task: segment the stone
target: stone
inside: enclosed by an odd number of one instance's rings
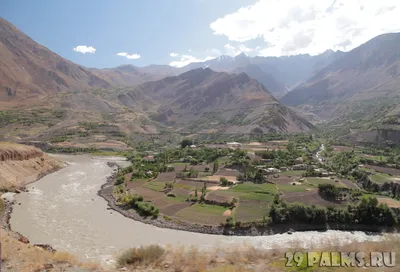
[[[51,269],[55,268],[54,264],[48,263],[49,264],[44,264],[44,269]]]

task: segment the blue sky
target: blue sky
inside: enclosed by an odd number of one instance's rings
[[[0,0],[0,16],[8,20],[36,41],[65,58],[87,67],[107,68],[125,64],[140,66],[152,64],[169,64],[175,66],[182,66],[189,63],[217,57],[223,54],[233,56],[243,52],[251,56],[277,56],[303,54],[315,55],[329,49],[347,51],[352,49],[380,34],[390,32],[400,32],[400,5],[397,0],[365,1],[361,0],[210,0]]]
[[[0,16],[9,21],[37,42],[45,46],[51,50],[72,61],[88,67],[112,67],[122,64],[130,63],[139,66],[154,64],[167,64],[173,60],[168,54],[175,52],[190,55],[189,49],[197,54],[199,58],[207,57],[207,50],[212,47],[223,48],[228,41],[226,37],[214,35],[209,25],[214,20],[241,7],[256,2],[252,0],[157,0],[129,0],[108,1],[104,0],[68,0],[64,1],[42,0],[1,0],[0,7]],[[88,53],[84,54],[73,51],[74,46],[85,45],[94,47],[97,51],[93,54]],[[129,59],[115,55],[121,52],[140,55],[140,59]]]

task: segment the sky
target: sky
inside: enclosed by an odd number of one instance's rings
[[[329,49],[348,51],[383,33],[400,32],[400,0],[210,0],[72,0],[64,1],[42,0],[29,1],[23,0],[0,0],[0,15],[36,41],[65,58],[87,67],[107,68],[125,64],[144,66],[152,64],[165,64],[181,67],[190,63],[208,60],[223,55],[235,56],[242,52],[250,56],[282,56],[302,54],[317,55]]]

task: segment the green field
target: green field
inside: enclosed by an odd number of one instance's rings
[[[279,184],[278,187],[279,191],[284,192],[305,192],[311,189],[313,189],[314,188],[305,184],[298,184],[294,185],[290,184]]]
[[[237,208],[234,209],[234,217],[236,221],[244,221],[242,222],[249,221],[260,220],[264,216],[268,214],[270,202],[264,201],[243,201],[238,204]]]
[[[272,201],[274,196],[277,192],[275,184],[271,184],[267,183],[263,184],[245,183],[243,184],[239,184],[226,191],[227,194],[230,194],[235,197],[239,197],[240,200],[251,200]]]
[[[371,180],[377,183],[384,183],[390,181],[391,181],[392,178],[393,177],[387,174],[381,173],[376,173],[372,175],[370,175]]]
[[[232,187],[231,190],[237,192],[245,192],[243,193],[252,192],[268,192],[274,194],[276,193],[276,186],[275,184],[267,183],[262,184],[246,183],[242,183],[244,184],[239,184],[235,186]]]
[[[304,173],[306,172],[303,170],[290,170],[292,171],[287,171],[279,173],[280,175],[293,176],[300,176]]]
[[[144,187],[155,191],[160,192],[164,191],[165,186],[165,182],[151,181],[152,182],[148,182],[144,185],[142,186]]]
[[[339,181],[340,182],[335,182],[335,180],[333,179],[314,178],[308,178],[307,177],[306,182],[317,187],[321,184],[329,184],[334,185],[338,187],[347,187],[346,185]]]
[[[184,221],[210,225],[217,225],[222,222],[226,220],[223,214],[227,209],[223,207],[215,205],[201,204],[196,204],[181,210],[175,214],[176,217]]]
[[[165,197],[170,201],[175,202],[186,202],[187,196],[176,196],[174,197],[168,196]]]

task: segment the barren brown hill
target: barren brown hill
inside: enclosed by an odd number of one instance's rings
[[[398,46],[400,42],[400,33],[382,34],[349,52],[344,54],[338,59],[318,72],[306,82],[290,92],[281,99],[281,102],[288,105],[296,105],[335,100],[350,100],[354,101],[372,99],[385,96],[393,96],[400,95],[400,50]]]
[[[43,46],[38,44],[10,23],[4,19],[0,18],[0,103],[6,107],[5,101],[11,101],[13,105],[21,101],[32,103],[33,100],[37,100],[47,95],[57,93],[62,91],[101,88],[106,88],[110,87],[110,83],[100,78],[85,68],[69,61],[54,53]]]
[[[129,91],[121,93],[118,98],[121,103],[131,108],[140,108],[147,112],[153,119],[167,125],[173,125],[179,128],[200,131],[206,129],[215,128],[220,131],[236,133],[248,133],[252,131],[260,132],[272,131],[289,132],[309,130],[313,125],[296,115],[293,111],[279,103],[261,84],[244,73],[236,74],[231,74],[220,72],[215,72],[208,68],[198,68],[174,77],[170,77],[157,81],[145,83]]]

